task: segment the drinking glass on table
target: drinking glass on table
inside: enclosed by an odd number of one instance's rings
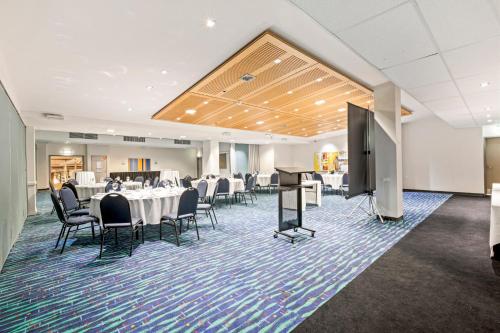
[[[117,191],[119,184],[117,182],[113,182],[112,187],[113,191]]]
[[[128,182],[130,181],[130,177],[128,175],[126,178],[127,183]]]

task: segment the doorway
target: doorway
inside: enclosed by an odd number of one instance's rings
[[[96,181],[101,182],[103,182],[106,177],[108,176],[107,173],[107,156],[105,155],[92,155],[91,158],[91,171],[93,171],[94,172]]]
[[[49,179],[53,182],[55,189],[60,189],[63,183],[72,178],[74,179],[76,172],[84,171],[83,155],[70,156],[56,155],[49,155]]]
[[[486,194],[491,194],[492,184],[495,183],[500,183],[500,138],[486,138],[485,145],[485,182]]]

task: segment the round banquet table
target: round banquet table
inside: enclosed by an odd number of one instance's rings
[[[342,185],[343,174],[341,173],[336,173],[332,174],[322,174],[322,177],[325,185],[331,185],[334,190],[338,190]]]
[[[99,193],[104,193],[107,183],[103,182],[102,183],[98,183],[86,185],[76,185],[77,192],[80,199],[85,199],[90,198],[95,195]],[[142,188],[142,182],[137,182],[129,181],[121,183],[126,187],[127,190],[134,190]]]
[[[257,184],[262,187],[266,187],[270,185],[271,174],[258,174],[257,176],[257,180],[256,184]]]
[[[229,193],[233,195],[235,191],[244,191],[244,187],[245,187],[244,183],[242,179],[228,178],[226,178],[230,181]],[[207,191],[207,196],[211,196],[214,192],[216,183],[217,183],[217,179],[204,179],[206,180],[208,184]],[[197,179],[199,180],[195,180],[191,181],[192,186],[197,189],[198,184],[201,180],[202,179]]]
[[[163,188],[157,188],[155,189],[141,190],[118,192],[126,197],[130,205],[131,217],[134,218],[141,218],[144,224],[159,224],[162,216],[171,213],[177,212],[180,197],[184,189],[182,188],[173,188],[169,189]],[[91,197],[90,206],[90,214],[101,219],[100,204],[101,199],[107,194],[100,193]]]

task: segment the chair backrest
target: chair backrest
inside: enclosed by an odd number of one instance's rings
[[[348,186],[349,184],[349,177],[348,173],[344,173],[342,177],[342,185]]]
[[[211,179],[216,179],[216,176],[212,174],[210,176]]]
[[[220,178],[217,182],[218,186],[217,189],[218,189],[216,193],[218,194],[221,193],[229,193],[230,183],[228,179],[226,178]]]
[[[198,182],[197,189],[199,194],[199,198],[205,198],[207,194],[208,184],[206,180],[202,180]]]
[[[64,214],[60,204],[59,205],[59,200],[54,192],[51,192],[50,195],[56,212],[59,219],[61,223],[65,223],[66,222],[66,218]]]
[[[245,184],[249,182],[248,181],[249,177],[253,176],[249,173],[246,173],[245,176]]]
[[[67,180],[67,183],[70,183],[74,185],[79,185],[78,181],[75,179],[70,178],[70,179]]]
[[[139,176],[135,177],[134,181],[137,182],[145,183],[144,182],[144,177],[142,176]]]
[[[104,182],[106,182],[106,183],[113,180],[111,177],[106,177],[105,179],[104,177]]]
[[[320,181],[322,185],[323,184],[324,184],[323,178],[321,174],[317,173],[314,173],[313,176],[313,180]]]
[[[105,191],[106,193],[110,192],[113,188],[113,181],[109,181],[106,185],[105,187]]]
[[[274,173],[272,174],[271,175],[270,180],[270,184],[273,185],[278,185],[279,183],[279,177],[278,173]]]
[[[253,190],[254,190],[257,184],[257,175],[256,173],[253,177],[252,175],[253,181],[252,191]]]
[[[159,187],[158,186],[159,181],[160,181],[158,176],[157,175],[154,179],[153,184],[153,188]]]
[[[76,188],[74,184],[69,182],[67,182],[62,185],[69,188],[73,191],[73,192],[75,196],[77,199],[78,200],[79,196],[78,198],[78,193]]]
[[[190,181],[194,180],[192,179],[194,178],[189,175],[187,175],[183,178]]]
[[[101,220],[104,227],[108,224],[117,223],[132,223],[132,220],[130,210],[130,206],[128,201],[123,195],[116,193],[109,193],[102,198],[100,202]]]
[[[163,180],[158,183],[158,187],[165,188],[166,188],[166,182]]]
[[[184,188],[188,188],[192,187],[191,181],[190,179],[182,178],[181,181],[181,183]]]
[[[177,217],[182,217],[190,214],[195,215],[196,213],[199,197],[198,190],[194,188],[187,188],[181,195],[177,212]]]
[[[254,177],[250,176],[248,179],[247,183],[245,185],[245,189],[246,191],[250,191],[253,190],[254,186]]]
[[[75,210],[79,208],[79,204],[78,201],[73,192],[69,187],[65,186],[63,186],[60,191],[59,194],[61,200],[63,205],[66,212],[69,212]]]

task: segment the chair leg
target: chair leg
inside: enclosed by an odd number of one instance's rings
[[[135,232],[134,228],[131,228],[130,246],[129,254],[129,258],[132,254],[133,247],[134,237]]]
[[[91,224],[92,232],[92,238],[94,241],[95,237],[94,223],[92,220]]]
[[[246,195],[244,192],[242,195],[245,205],[246,206],[247,206]]]
[[[142,222],[141,227],[141,231],[142,239],[142,243],[144,243],[144,225]]]
[[[140,228],[136,227],[135,232],[136,236],[136,240],[139,240],[139,229]]]
[[[179,239],[179,234],[178,236],[176,221],[173,221],[173,225],[175,232],[177,246],[180,246]]]
[[[59,242],[61,238],[64,234],[66,226],[63,224],[60,231],[55,247],[56,249],[58,246]]]
[[[72,227],[70,226],[68,229],[67,234],[66,232],[65,240],[64,240],[62,248],[60,254],[62,254],[64,250],[67,239]]]
[[[119,244],[118,243],[118,239],[117,232],[118,228],[114,228],[115,230],[115,245]]]
[[[211,215],[210,210],[206,210],[205,212],[207,213],[210,218],[211,222],[212,225],[214,230],[215,230],[215,227],[212,216]]]
[[[214,208],[212,206],[211,210],[212,208],[212,212],[216,223],[217,225],[218,223],[215,212]]]
[[[160,227],[159,225],[160,235],[160,240],[162,240],[162,223],[160,220]]]
[[[249,193],[250,195],[251,203],[253,204],[254,203],[253,200],[251,192]]]
[[[99,228],[100,232],[100,237],[101,241],[100,242],[100,248],[99,259],[103,258],[102,257],[103,246],[105,233],[105,230],[102,230],[102,228]]]
[[[197,235],[197,239],[199,240],[200,239],[197,225],[196,217],[194,215],[192,218],[194,221],[196,231]]]

